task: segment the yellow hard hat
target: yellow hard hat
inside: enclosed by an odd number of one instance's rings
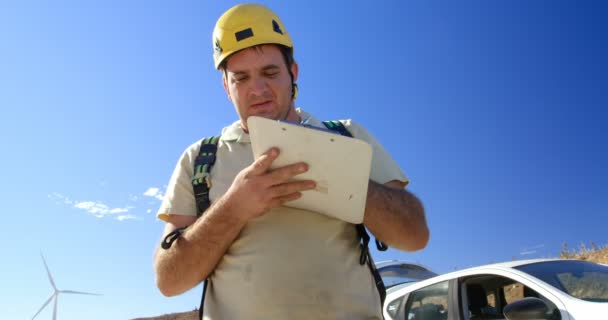
[[[279,44],[293,49],[292,41],[283,24],[276,14],[266,7],[258,4],[241,4],[233,7],[227,11],[218,19],[213,32],[213,44],[214,52],[213,56],[216,69],[219,69],[220,64],[230,55],[240,50],[250,47],[262,44]]]

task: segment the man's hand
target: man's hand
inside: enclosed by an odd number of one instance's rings
[[[289,201],[295,200],[301,197],[301,191],[314,189],[316,185],[314,181],[309,180],[297,181],[290,181],[290,179],[308,170],[308,165],[301,162],[270,170],[271,163],[279,156],[279,150],[276,148],[271,148],[263,154],[249,166],[244,169],[238,174],[222,200],[225,201],[225,205],[230,208],[229,212],[236,213],[238,217],[247,221],[253,218],[261,216],[270,209],[280,206]]]

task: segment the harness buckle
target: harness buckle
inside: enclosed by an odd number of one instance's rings
[[[212,183],[210,178],[209,173],[205,173],[204,178],[204,180],[206,184],[208,189],[210,189],[212,187]]]

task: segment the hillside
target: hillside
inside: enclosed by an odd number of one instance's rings
[[[134,320],[199,320],[198,317],[198,310],[193,310],[193,311],[168,314],[154,317],[145,318],[141,318],[131,319]]]
[[[591,242],[590,248],[583,244],[577,249],[568,249],[567,244],[564,244],[558,258],[567,259],[573,259],[589,261],[599,263],[608,264],[608,244],[600,247]],[[198,320],[198,310],[192,310],[194,311],[168,314],[160,316],[145,318],[137,318],[131,320]]]

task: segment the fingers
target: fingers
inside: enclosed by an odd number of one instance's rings
[[[308,171],[308,165],[304,163],[297,163],[278,168],[273,170],[266,175],[271,185],[281,184],[287,181],[293,177]]]
[[[302,191],[310,190],[316,188],[316,184],[313,180],[292,181],[292,178],[309,170],[308,165],[302,162],[289,165],[270,170],[272,163],[276,160],[279,155],[279,149],[275,147],[268,150],[257,159],[247,168],[240,173],[233,183],[235,190],[242,190],[245,197],[252,200],[249,207],[260,209],[252,211],[258,212],[253,216],[256,216],[271,208],[280,206],[287,202],[296,200],[302,196]]]
[[[279,150],[273,147],[264,153],[257,159],[254,162],[251,166],[251,173],[255,175],[260,175],[265,173],[270,167],[273,161],[277,158],[279,154]]]
[[[295,181],[274,186],[269,189],[269,195],[273,198],[278,198],[302,191],[311,190],[316,187],[316,182],[309,180],[302,181]]]
[[[257,176],[266,175],[264,179],[268,186],[271,186],[283,183],[297,175],[308,171],[308,165],[304,163],[298,163],[285,166],[269,171],[270,168],[273,162],[279,155],[279,148],[271,148],[254,161],[250,168],[249,173]]]
[[[300,192],[296,192],[294,193],[293,193],[276,198],[273,199],[269,204],[269,208],[273,208],[281,206],[287,202],[292,201],[299,199],[302,195]]]
[[[309,180],[299,181],[291,182],[275,186],[269,189],[267,195],[269,199],[267,209],[277,207],[282,205],[289,201],[293,201],[299,199],[302,195],[301,191],[304,191],[314,189],[316,186],[316,182]]]

